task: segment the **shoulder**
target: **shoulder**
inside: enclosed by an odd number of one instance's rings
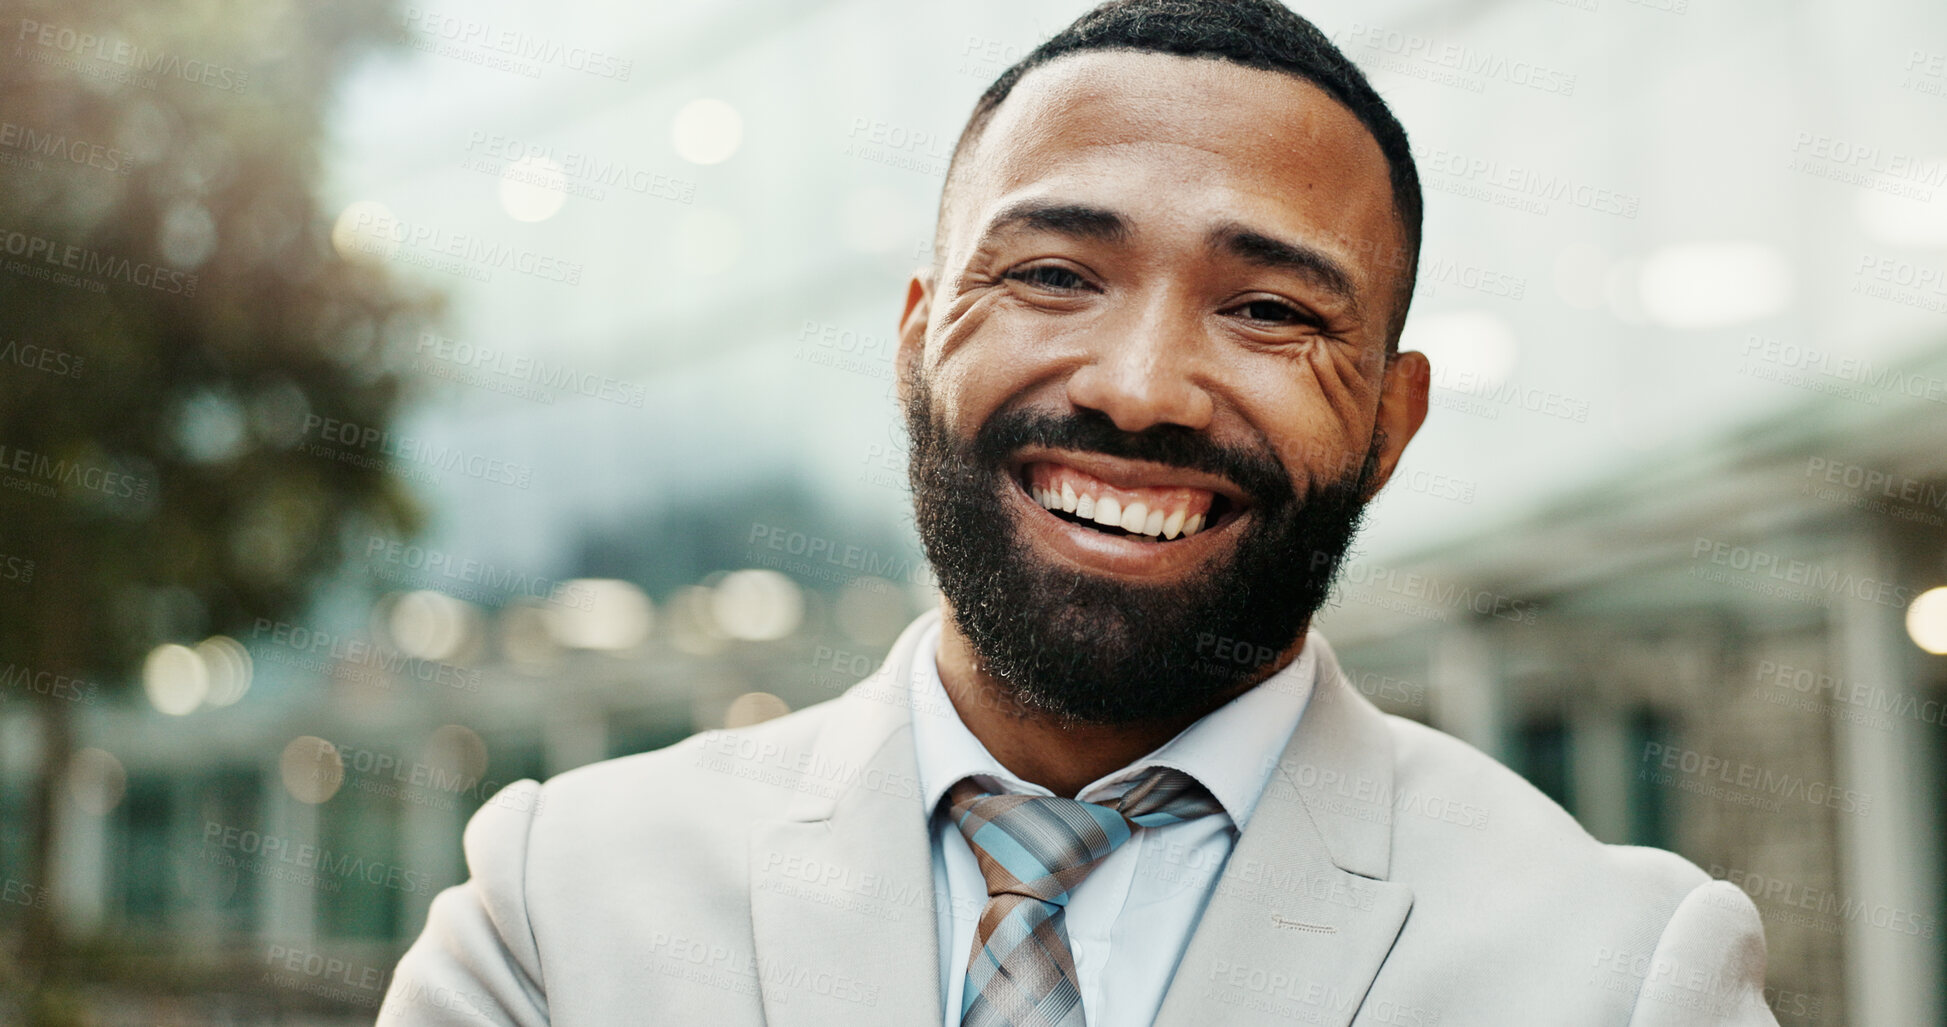
[[[542,783],[523,779],[504,788],[475,813],[464,831],[470,872],[490,905],[517,905],[539,941],[601,922],[612,907],[677,909],[687,902],[710,904],[743,895],[751,828],[758,820],[784,818],[796,798],[818,783],[802,755],[809,753],[830,713],[830,703],[823,703],[744,729],[701,732],[663,749],[601,761],[559,774]],[[629,926],[617,922],[611,929],[626,932]]]
[[[1530,888],[1567,887],[1605,882],[1664,897],[1670,910],[1689,891],[1712,880],[1688,859],[1660,849],[1602,843],[1590,835],[1564,808],[1512,770],[1463,741],[1403,717],[1385,717],[1395,748],[1395,858],[1412,867],[1419,855],[1414,846],[1439,836],[1447,860],[1466,872],[1489,874],[1523,872]]]
[[[799,755],[814,745],[832,711],[827,702],[746,729],[703,732],[661,750],[602,761],[539,782],[520,780],[495,793],[469,820],[463,840],[470,880],[435,897],[425,930],[400,966],[385,1010],[402,1022],[429,1022],[428,1001],[502,1022],[544,1024],[549,1016],[586,1021],[569,1011],[605,1007],[619,987],[640,1001],[667,981],[641,977],[643,953],[690,952],[703,938],[712,952],[748,944],[737,925],[748,924],[746,864],[751,824],[759,818],[782,816],[809,776]]]
[[[601,761],[567,771],[533,787],[537,838],[564,835],[580,841],[635,832],[680,830],[687,822],[699,826],[747,823],[751,818],[781,815],[793,797],[812,783],[808,756],[831,712],[829,700],[747,728],[701,731],[662,749]]]
[[[595,762],[551,777],[545,782],[518,780],[499,791],[474,814],[464,830],[470,865],[514,863],[531,883],[550,880],[567,884],[636,873],[645,859],[666,861],[666,865],[722,868],[728,855],[742,855],[750,825],[756,820],[784,816],[795,798],[819,783],[807,757],[833,709],[830,700],[744,729],[703,731],[662,749]]]
[[[1457,954],[1498,964],[1548,968],[1555,980],[1577,980],[1586,1000],[1621,999],[1633,1004],[1638,1023],[1682,1022],[1702,1008],[1737,1012],[1737,1023],[1769,1023],[1762,1011],[1765,948],[1761,923],[1751,898],[1733,884],[1713,879],[1688,859],[1661,849],[1604,843],[1593,837],[1561,806],[1505,766],[1460,740],[1412,721],[1390,716],[1385,719],[1396,750],[1392,878],[1413,888],[1415,916],[1441,925],[1439,940]]]

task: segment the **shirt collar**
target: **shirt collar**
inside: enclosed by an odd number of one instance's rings
[[[1172,766],[1189,774],[1212,793],[1240,832],[1247,824],[1269,776],[1304,711],[1314,686],[1317,647],[1309,637],[1297,659],[1248,691],[1202,717],[1144,757],[1085,786],[1077,796],[1082,801],[1105,802],[1125,791],[1128,780],[1152,765]],[[967,776],[983,777],[982,785],[993,790],[1052,796],[1051,790],[1022,780],[1006,770],[962,722],[940,682],[936,663],[940,628],[937,622],[918,639],[911,676],[914,739],[921,796],[930,815],[952,784]]]

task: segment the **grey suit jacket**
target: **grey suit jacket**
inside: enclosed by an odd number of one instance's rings
[[[399,963],[378,1019],[395,1024],[917,1025],[943,1023],[927,813],[919,799],[907,687],[912,649],[931,612],[907,629],[880,670],[837,698],[739,732],[706,732],[664,749],[509,786],[473,816],[463,838],[471,879],[436,896],[424,932]],[[1554,803],[1489,757],[1426,726],[1380,713],[1347,682],[1328,646],[1320,646],[1316,689],[1190,940],[1154,1023],[1168,1027],[1293,1024],[1421,1026],[1776,1024],[1763,999],[1765,947],[1757,911],[1744,893],[1667,851],[1599,844]]]

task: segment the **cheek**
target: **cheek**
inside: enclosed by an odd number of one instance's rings
[[[947,312],[945,317],[931,326],[922,371],[928,382],[935,416],[951,427],[959,425],[979,403],[983,378],[989,373],[984,356],[989,348],[984,341],[989,318],[989,304],[975,300],[962,310]]]
[[[971,436],[986,417],[988,403],[983,397],[986,389],[977,377],[982,370],[975,362],[955,360],[945,363],[933,371],[930,383],[934,417],[958,435]]]
[[[1058,378],[1062,361],[1055,355],[1065,349],[1058,340],[1049,338],[1044,324],[1038,324],[1030,314],[990,301],[974,304],[942,337],[931,372],[936,407],[951,425],[965,425],[968,434],[1000,408],[1023,397],[1041,383]]]
[[[1295,481],[1329,482],[1358,467],[1364,459],[1371,418],[1360,416],[1362,398],[1367,392],[1355,362],[1343,355],[1343,348],[1323,343],[1300,355],[1248,368],[1240,380],[1246,384],[1235,394],[1241,413],[1272,445]]]
[[[1307,367],[1316,399],[1314,406],[1322,415],[1330,418],[1339,437],[1349,439],[1368,435],[1376,413],[1377,397],[1374,377],[1369,371],[1364,348],[1333,343],[1322,343],[1308,353]]]

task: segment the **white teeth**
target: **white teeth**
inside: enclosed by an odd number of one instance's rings
[[[1189,515],[1182,509],[1168,512],[1160,508],[1152,509],[1144,502],[1133,502],[1124,508],[1118,499],[1077,493],[1071,483],[1064,482],[1059,488],[1034,486],[1029,490],[1032,497],[1043,508],[1071,513],[1078,519],[1121,529],[1132,533],[1167,539],[1192,536],[1202,530],[1205,524],[1205,514]]]

